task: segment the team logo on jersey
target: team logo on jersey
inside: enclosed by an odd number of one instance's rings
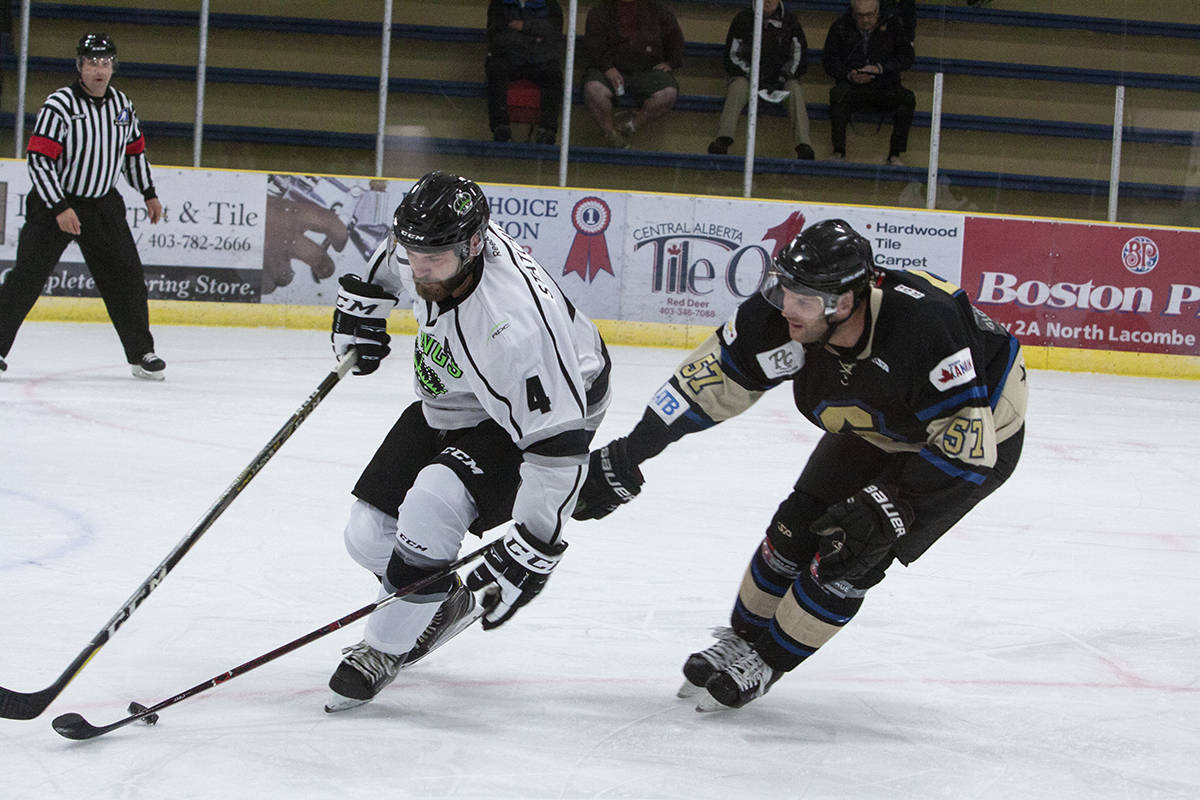
[[[968,383],[974,379],[976,375],[974,364],[969,347],[963,349],[945,358],[928,374],[933,385],[940,391],[945,391],[951,388]]]
[[[804,350],[798,343],[789,342],[775,349],[757,354],[756,359],[767,378],[778,378],[794,374],[804,365]]]
[[[416,339],[414,353],[414,368],[418,382],[430,395],[439,396],[446,394],[448,390],[437,371],[429,362],[442,370],[452,378],[461,378],[463,373],[450,352],[448,342],[438,342],[433,336],[422,332]]]
[[[852,362],[839,361],[839,382],[844,387],[849,386],[853,371],[858,362]]]
[[[120,125],[130,125],[132,121],[132,115],[130,109],[126,108],[120,111],[115,120],[115,124]]]

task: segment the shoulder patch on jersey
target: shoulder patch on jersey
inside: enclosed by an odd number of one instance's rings
[[[976,372],[969,347],[963,349],[943,359],[929,374],[930,382],[940,391],[946,391],[951,388],[968,383],[975,378]]]
[[[733,343],[737,337],[737,332],[735,322],[736,314],[730,317],[722,327],[722,338],[727,345]]]
[[[791,341],[772,350],[759,353],[755,356],[766,378],[779,378],[791,375],[799,371],[804,364],[805,359],[803,347],[798,342]]]
[[[651,404],[655,412],[665,423],[669,425],[684,412],[688,409],[688,403],[675,389],[669,382],[663,385],[653,397]]]
[[[902,284],[898,284],[893,288],[897,291],[908,295],[919,300],[924,297],[925,293],[911,287]]]

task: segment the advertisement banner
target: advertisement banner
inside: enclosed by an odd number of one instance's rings
[[[144,267],[147,288],[151,299],[190,300],[254,303],[260,298],[264,179],[261,175],[176,168],[153,168],[156,190],[164,207],[164,220],[151,226],[142,197],[121,178],[117,184],[126,205],[128,221]],[[0,247],[0,278],[4,278],[15,261],[18,234],[24,221],[25,199],[32,185],[24,161],[4,161],[0,163],[0,178],[6,185],[4,237]],[[77,244],[69,244],[48,280],[43,293],[50,296],[99,297]]]
[[[979,308],[1014,332],[1025,345],[1200,356],[1200,274],[1197,270],[1200,235],[1193,231],[1046,221],[971,217],[966,220],[967,237],[963,257],[964,286]]]
[[[1200,282],[1196,268],[1200,231],[977,216],[909,209],[885,209],[790,202],[483,184],[493,221],[543,264],[576,306],[594,319],[715,327],[755,290],[773,255],[805,226],[822,219],[843,218],[869,239],[880,267],[926,270],[964,288],[982,309],[1015,332],[1027,346],[1164,355],[1200,356]],[[413,180],[256,173],[156,167],[153,172],[165,219],[150,226],[142,198],[122,180],[118,182],[152,299],[328,307],[334,303],[341,273],[365,274],[370,255],[388,235],[394,212]],[[24,160],[0,159],[0,283],[14,263],[30,182]],[[97,298],[99,294],[76,245],[71,244],[47,280],[44,295]]]
[[[262,261],[262,302],[307,305],[333,305],[337,290],[336,276],[349,273],[365,275],[371,255],[388,234],[395,210],[411,186],[412,181],[273,174],[267,179],[266,220]],[[619,314],[620,252],[609,245],[620,241],[619,231],[624,225],[624,196],[547,188],[481,184],[489,203],[491,219],[546,268],[576,306],[591,317],[613,319]]]
[[[627,225],[620,245],[625,276],[621,283],[621,320],[699,325],[718,324],[755,291],[773,256],[807,225],[826,218],[843,218],[870,240],[880,266],[928,270],[956,284],[960,278],[964,218],[957,214],[746,200],[673,196],[629,195]]]

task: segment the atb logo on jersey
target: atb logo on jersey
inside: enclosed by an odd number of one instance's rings
[[[652,402],[654,410],[665,423],[670,424],[679,411],[687,407],[686,403],[668,382],[662,386],[654,396]]]
[[[1138,275],[1145,274],[1153,270],[1158,263],[1160,252],[1156,243],[1148,237],[1139,235],[1131,238],[1122,246],[1122,263],[1130,272]]]
[[[442,451],[441,455],[445,455],[455,459],[468,468],[473,475],[483,475],[484,472],[470,455],[459,449],[454,447],[447,447]]]

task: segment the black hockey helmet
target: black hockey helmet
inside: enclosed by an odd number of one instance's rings
[[[117,55],[117,49],[111,37],[104,33],[86,33],[79,41],[76,49],[77,57],[102,57],[107,56],[115,59]]]
[[[396,209],[393,221],[393,232],[396,242],[408,252],[431,253],[454,249],[465,264],[472,257],[471,242],[477,234],[482,236],[489,219],[488,203],[480,187],[469,179],[441,171],[433,171],[420,178]]]
[[[782,309],[782,288],[795,293],[823,298],[826,316],[833,313],[839,296],[848,291],[852,292],[856,303],[865,295],[870,285],[875,264],[870,242],[839,218],[817,222],[799,234],[776,254],[760,285],[760,291],[767,300]]]

